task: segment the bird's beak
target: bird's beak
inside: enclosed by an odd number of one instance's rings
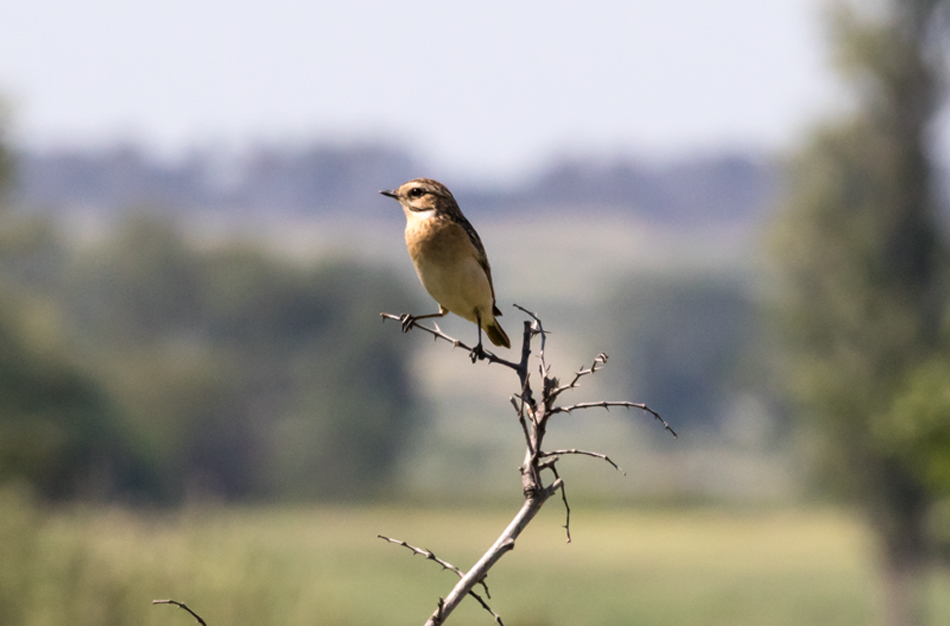
[[[378,192],[382,195],[396,199],[398,199],[398,194],[393,190],[382,190]]]

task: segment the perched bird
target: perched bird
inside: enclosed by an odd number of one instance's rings
[[[490,266],[479,236],[461,211],[451,192],[442,184],[432,179],[420,178],[405,183],[395,190],[380,191],[383,195],[396,199],[402,206],[407,219],[405,241],[421,283],[439,305],[439,313],[416,316],[407,315],[403,321],[403,330],[409,330],[417,319],[445,316],[449,311],[478,325],[478,344],[473,351],[473,361],[482,353],[482,329],[494,345],[510,348],[510,340],[495,317],[503,314],[496,306]]]

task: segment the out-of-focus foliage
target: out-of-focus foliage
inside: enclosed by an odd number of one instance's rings
[[[78,495],[102,496],[142,481],[141,468],[129,457],[127,433],[111,403],[98,385],[75,365],[74,360],[60,345],[51,345],[43,335],[46,329],[37,329],[35,323],[44,313],[6,298],[0,300],[0,440],[0,479],[14,477],[26,480],[48,496]]]
[[[239,242],[202,248],[192,244],[171,222],[137,216],[115,226],[103,237],[82,244],[43,219],[3,211],[0,220],[0,481],[23,479],[45,496],[147,497],[173,501],[204,493],[230,498],[367,498],[392,486],[392,469],[418,420],[408,374],[408,343],[379,322],[381,309],[409,310],[407,297],[390,273],[353,262],[293,263]],[[0,183],[10,183],[12,160],[0,140]]]
[[[0,623],[14,625],[27,624],[28,604],[24,600],[31,591],[34,583],[32,572],[28,572],[30,565],[38,561],[40,531],[37,511],[30,497],[20,489],[9,486],[0,486]]]
[[[128,453],[128,435],[114,407],[100,386],[79,365],[79,359],[60,332],[55,307],[51,300],[29,288],[31,282],[58,270],[64,260],[47,226],[40,222],[22,219],[0,209],[0,479],[24,480],[50,496],[82,495],[99,496],[145,481],[143,470]],[[4,198],[3,190],[11,181],[13,163],[0,126],[0,205]]]
[[[910,470],[925,485],[936,494],[950,495],[950,360],[940,354],[910,372],[905,383],[896,394],[892,410],[874,415],[872,426],[874,437],[883,443],[883,451],[886,455],[906,460]]]
[[[890,408],[907,372],[929,357],[940,344],[937,323],[942,305],[939,245],[931,208],[898,201],[892,169],[897,158],[887,138],[860,121],[845,128],[822,131],[792,168],[789,188],[795,190],[778,233],[778,249],[788,283],[782,324],[796,353],[787,380],[796,397],[814,412],[827,445],[825,460],[837,466],[828,474],[874,492],[882,479],[881,452],[889,443],[875,440],[875,432],[867,423]],[[863,469],[855,472],[841,471],[848,466]]]
[[[280,626],[410,624],[425,618],[437,600],[457,579],[400,548],[371,540],[382,524],[396,536],[418,535],[439,545],[439,551],[472,563],[512,517],[509,509],[450,509],[349,506],[187,508],[175,514],[86,507],[43,510],[16,492],[0,489],[0,622],[5,626],[34,626],[38,624],[169,626],[194,624],[194,620],[176,607],[150,605],[151,598],[170,597],[185,601],[209,624]],[[739,512],[704,508],[592,509],[587,505],[573,524],[582,550],[565,547],[561,515],[543,513],[518,542],[519,558],[505,558],[492,574],[492,606],[508,624],[551,626],[586,624],[830,626],[868,626],[881,599],[868,580],[867,529],[847,514],[826,508],[789,510],[747,509]],[[937,572],[926,592],[937,624],[950,623],[950,575]],[[492,624],[491,619],[474,599],[467,599],[457,611],[458,624]],[[373,602],[366,601],[366,588],[375,589]]]
[[[0,478],[22,477],[49,496],[137,494],[171,501],[208,492],[224,497],[369,498],[391,485],[391,470],[417,419],[407,372],[407,343],[380,323],[378,310],[409,307],[398,282],[386,272],[347,262],[304,265],[283,261],[248,245],[230,244],[207,250],[194,247],[167,221],[134,218],[103,240],[77,250],[65,244],[46,224],[12,219],[6,220],[0,258],[2,306],[0,310]]]
[[[79,256],[69,271],[65,299],[73,333],[81,338],[93,371],[116,402],[140,445],[137,451],[158,473],[163,495],[178,498],[187,490],[208,491],[230,497],[368,497],[389,485],[388,473],[415,423],[403,341],[379,323],[378,309],[405,305],[406,299],[396,281],[384,272],[349,263],[331,263],[313,267],[277,260],[251,247],[236,245],[205,251],[194,250],[169,223],[139,217],[126,224],[114,239]]]
[[[785,302],[783,324],[795,353],[789,381],[797,397],[817,416],[833,461],[853,485],[860,482],[869,494],[885,492],[881,486],[890,476],[908,488],[918,483],[907,471],[917,461],[901,456],[891,440],[891,428],[868,428],[871,422],[891,421],[880,416],[892,410],[913,371],[932,359],[945,358],[946,343],[939,326],[946,307],[944,245],[938,231],[935,187],[928,152],[928,122],[936,104],[936,78],[909,25],[899,20],[868,24],[849,14],[840,18],[842,45],[859,87],[861,110],[849,119],[817,131],[790,169],[788,205],[776,230],[776,248],[784,271]],[[901,407],[902,418],[916,419]]]
[[[630,287],[608,305],[618,344],[613,354],[621,359],[616,369],[625,375],[625,386],[639,398],[649,398],[648,404],[676,424],[680,431],[716,433],[732,409],[735,394],[759,384],[754,372],[760,369],[765,336],[757,306],[746,287],[739,280],[709,275],[668,275],[656,278],[633,278],[625,283]]]
[[[789,345],[788,387],[810,420],[826,468],[825,481],[841,487],[867,510],[885,546],[885,571],[891,586],[886,619],[891,624],[923,624],[922,608],[913,600],[913,581],[918,580],[928,545],[926,518],[936,496],[950,486],[945,468],[948,430],[945,391],[939,389],[939,377],[950,370],[950,344],[941,322],[948,314],[947,247],[939,227],[940,193],[931,158],[932,124],[944,96],[945,65],[941,64],[941,46],[947,41],[949,4],[943,0],[885,2],[872,17],[843,9],[837,13],[837,40],[842,66],[854,89],[854,112],[816,131],[790,165],[784,212],[776,228],[775,244],[782,271],[782,324]]]

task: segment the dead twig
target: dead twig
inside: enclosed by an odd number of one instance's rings
[[[496,562],[506,553],[514,548],[516,539],[540,510],[544,503],[560,487],[560,481],[556,480],[550,487],[526,499],[522,507],[496,541],[474,566],[469,570],[426,622],[426,626],[439,626],[458,604],[487,573]]]
[[[426,559],[431,560],[442,566],[443,570],[448,570],[457,574],[460,578],[464,577],[464,573],[460,569],[449,563],[439,558],[431,551],[413,546],[404,541],[384,536],[385,535],[378,535],[379,538],[394,544],[400,545],[410,550],[415,554],[424,555]],[[500,616],[492,610],[485,600],[478,594],[474,590],[470,590],[468,594],[475,598],[486,611],[491,614],[495,622],[500,626],[504,626],[503,622]],[[477,582],[482,586],[488,599],[492,598],[484,578]],[[444,603],[439,606],[444,612]]]
[[[417,328],[432,335],[436,339],[441,339],[450,343],[455,347],[459,347],[471,353],[473,352],[473,348],[461,341],[447,335],[439,329],[438,325],[434,323],[434,329],[417,322],[414,322],[408,329]],[[487,361],[490,363],[497,363],[516,370],[518,369],[518,364],[502,358],[487,350],[483,349],[479,358]],[[381,311],[380,315],[384,323],[387,318],[402,322],[405,316],[399,316]]]
[[[191,616],[195,618],[198,624],[202,626],[207,626],[206,622],[196,613],[185,604],[172,599],[165,599],[161,600],[152,600],[153,605],[163,604],[176,606],[188,612]]]
[[[575,375],[573,379],[569,384],[558,387],[552,391],[553,398],[555,398],[565,391],[573,389],[579,386],[579,381],[583,376],[592,375],[604,367],[609,357],[605,353],[601,353],[595,357],[594,361],[590,367],[586,369],[582,367]]]
[[[431,551],[413,546],[404,541],[388,537],[380,534],[378,538],[404,547],[410,550],[414,553],[423,556],[427,559],[435,562],[442,566],[443,570],[449,570],[454,572],[460,577],[464,575],[463,572],[453,565],[439,558]]]
[[[603,408],[607,410],[612,406],[628,408],[636,408],[649,413],[662,423],[667,431],[671,433],[675,439],[678,437],[677,433],[673,430],[667,422],[656,412],[644,404],[624,401],[600,401],[596,402],[584,402],[562,407],[556,407],[552,409],[552,413],[571,413],[572,411],[593,408]]]
[[[553,415],[597,407],[608,409],[614,406],[639,409],[654,415],[675,438],[676,434],[662,417],[644,404],[622,401],[583,402],[565,406],[556,406],[555,402],[562,393],[578,387],[580,379],[594,374],[605,366],[608,358],[603,352],[597,355],[589,367],[581,367],[574,375],[570,383],[561,386],[546,361],[545,349],[548,334],[538,315],[516,304],[531,320],[524,321],[521,360],[517,363],[503,359],[487,351],[480,357],[492,363],[498,363],[515,371],[519,378],[519,392],[511,397],[510,401],[518,417],[526,443],[525,458],[520,468],[525,503],[495,542],[467,573],[438,558],[431,551],[411,546],[405,542],[380,535],[381,539],[403,546],[456,573],[461,579],[445,598],[440,598],[436,609],[426,622],[426,626],[441,626],[466,594],[474,596],[501,626],[501,620],[473,590],[476,585],[483,584],[486,574],[502,556],[513,548],[520,534],[549,498],[559,491],[565,508],[565,527],[567,543],[571,542],[570,521],[571,510],[567,499],[565,483],[559,475],[556,465],[563,455],[584,455],[601,459],[625,475],[624,471],[606,454],[573,448],[546,451],[542,448],[548,422]],[[537,372],[540,376],[540,399],[535,398],[529,367],[532,339],[541,337],[537,356],[539,364]],[[414,322],[405,329],[417,328],[453,345],[471,351],[465,344],[445,334],[436,326],[432,329]],[[546,486],[541,476],[543,470],[550,470],[555,478]],[[405,317],[381,312],[382,318],[404,321]]]
[[[561,481],[560,485],[560,489],[565,510],[565,515],[566,515],[564,528],[566,532],[566,542],[571,543],[570,524],[570,518],[571,510],[567,499],[565,482]]]
[[[404,547],[410,550],[415,554],[422,555],[427,559],[435,562],[442,566],[443,570],[448,570],[454,572],[461,578],[465,575],[460,569],[450,563],[439,558],[431,551],[413,546],[404,541],[388,537],[380,534],[378,538]],[[491,598],[489,589],[484,579],[478,582],[485,589],[486,597]]]
[[[606,454],[576,449],[565,449],[561,450],[558,450],[543,452],[538,456],[543,457],[556,457],[560,455],[572,454],[577,455],[584,455],[599,458],[605,461],[612,466],[623,475],[625,476],[626,472],[622,469],[612,460]]]

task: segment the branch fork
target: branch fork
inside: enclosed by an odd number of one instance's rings
[[[569,383],[562,385],[556,377],[550,375],[551,367],[546,363],[545,350],[547,334],[539,317],[534,313],[516,304],[514,306],[531,318],[524,322],[521,357],[518,363],[503,359],[486,349],[472,360],[486,360],[491,364],[498,364],[513,370],[519,378],[519,392],[511,396],[510,401],[521,424],[526,446],[525,456],[520,469],[525,503],[496,541],[471,569],[466,573],[438,558],[429,551],[414,547],[405,542],[380,535],[381,539],[400,545],[437,563],[458,575],[461,579],[445,598],[440,598],[436,609],[426,622],[426,626],[441,626],[466,595],[474,596],[501,626],[502,620],[472,589],[482,583],[492,566],[506,553],[514,548],[516,539],[549,498],[560,492],[565,508],[565,532],[570,543],[570,511],[564,481],[558,474],[556,465],[563,455],[579,455],[599,458],[624,474],[623,470],[605,454],[577,449],[543,450],[543,442],[549,420],[553,415],[593,408],[608,410],[612,407],[635,408],[652,415],[676,438],[676,433],[662,417],[644,404],[625,401],[583,402],[565,406],[555,405],[559,395],[578,387],[582,378],[593,375],[605,366],[608,358],[604,353],[597,354],[590,366],[580,368]],[[474,355],[473,349],[457,339],[446,335],[436,324],[432,329],[414,320],[407,324],[405,317],[380,312],[382,320],[392,319],[401,322],[405,333],[415,328],[434,336],[434,341],[443,340]],[[541,380],[540,399],[536,399],[532,388],[529,364],[532,340],[540,336],[538,372]],[[553,474],[553,479],[546,485],[541,473],[547,469]]]

